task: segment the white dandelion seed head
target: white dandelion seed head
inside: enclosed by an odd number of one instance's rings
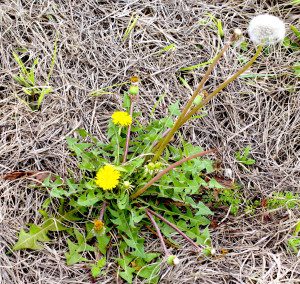
[[[251,20],[248,28],[248,32],[251,40],[256,44],[260,44],[264,43],[268,45],[274,44],[283,40],[285,36],[285,25],[283,21],[277,17],[267,14],[263,14],[255,17]]]

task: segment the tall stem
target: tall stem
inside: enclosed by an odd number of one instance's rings
[[[191,110],[184,118],[181,122],[180,126],[181,126],[191,118],[198,110],[204,106],[215,96],[226,87],[243,73],[249,68],[251,67],[251,66],[261,53],[262,51],[263,46],[261,45],[259,46],[258,46],[257,50],[253,57],[249,60],[249,62],[233,75],[228,79],[218,86],[215,91],[205,97],[205,99],[198,105]]]
[[[159,238],[163,249],[166,256],[167,258],[169,255],[169,253],[165,243],[163,237],[159,228],[153,217],[151,212],[147,209],[145,209],[146,213],[152,224],[156,230],[157,234]]]
[[[128,127],[126,139],[126,143],[124,153],[123,159],[123,163],[125,163],[127,159],[128,152],[130,139],[131,129],[131,123]],[[131,95],[130,97],[130,103],[131,101],[130,110],[130,115],[132,118],[133,114],[134,101]]]
[[[181,124],[181,120],[183,120],[188,111],[192,105],[193,102],[197,96],[201,91],[205,83],[208,79],[213,69],[217,63],[223,55],[228,49],[233,41],[235,40],[235,36],[232,36],[228,43],[224,45],[224,46],[220,52],[216,56],[204,75],[197,88],[194,92],[192,96],[187,103],[182,111],[180,115],[177,119],[175,123],[168,133],[165,138],[163,138],[162,142],[159,142],[159,146],[152,160],[152,162],[153,162],[157,161],[160,156],[169,142],[172,138],[174,134],[179,128]]]
[[[190,238],[176,226],[172,223],[159,214],[149,209],[144,209],[149,212],[155,216],[160,219],[165,223],[175,230],[177,232],[185,239],[190,243],[200,252],[202,251],[201,247]]]
[[[215,149],[210,149],[187,157],[180,160],[170,165],[165,169],[161,171],[154,177],[145,185],[141,188],[131,195],[131,199],[135,199],[146,191],[150,186],[156,182],[164,175],[176,167],[179,166],[184,163],[195,158],[203,156],[207,154],[212,153],[216,151]]]

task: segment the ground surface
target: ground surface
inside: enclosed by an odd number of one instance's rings
[[[92,98],[89,93],[100,88],[127,81],[130,76],[137,73],[141,78],[141,97],[138,108],[146,114],[162,94],[167,93],[154,114],[161,116],[166,115],[166,105],[180,98],[183,103],[191,93],[178,80],[178,76],[183,76],[194,89],[205,69],[201,68],[186,73],[178,72],[179,68],[207,61],[224,41],[219,41],[215,29],[199,25],[199,21],[207,18],[206,14],[210,13],[221,19],[226,37],[232,28],[238,27],[245,31],[250,18],[257,13],[267,12],[281,17],[288,24],[299,25],[300,7],[288,5],[286,1],[242,1],[238,0],[216,1],[175,0],[171,1],[98,1],[94,0],[76,1],[1,1],[0,2],[0,133],[0,173],[16,170],[47,170],[65,175],[68,167],[75,167],[74,162],[67,157],[65,137],[71,134],[76,128],[82,127],[104,140],[106,120],[121,103],[121,86],[110,90],[112,94]],[[221,150],[224,167],[231,168],[235,178],[244,185],[243,194],[245,199],[269,197],[271,193],[286,190],[299,192],[300,168],[299,150],[300,138],[300,97],[299,86],[290,67],[299,59],[299,51],[291,54],[283,47],[272,48],[269,55],[263,56],[253,66],[249,73],[272,74],[271,76],[257,76],[253,78],[240,78],[211,103],[207,117],[190,123],[185,129],[186,136],[204,148],[217,147]],[[184,247],[176,253],[183,259],[181,267],[163,269],[160,283],[300,283],[300,259],[287,251],[286,241],[296,221],[300,217],[299,210],[279,210],[266,221],[262,216],[263,212],[253,216],[239,215],[235,217],[229,216],[216,228],[211,230],[214,243],[218,252],[225,248],[229,253],[207,260],[199,260]],[[59,238],[40,252],[22,252],[4,253],[15,243],[18,231],[28,223],[39,219],[37,210],[46,196],[44,192],[28,187],[29,183],[22,180],[13,182],[1,181],[0,234],[0,283],[91,283],[88,273],[78,266],[66,267],[64,260],[65,242]],[[25,47],[28,51],[29,59],[39,56],[38,83],[43,85],[50,65],[56,31],[58,36],[58,56],[50,83],[55,92],[45,98],[41,112],[31,112],[15,95],[23,96],[21,88],[11,77],[19,72],[11,53]],[[206,86],[209,91],[238,67],[239,48],[233,46],[213,73]],[[238,167],[233,153],[251,144],[253,155],[257,162],[250,172]],[[122,43],[122,37],[130,19],[135,14],[140,16],[136,27],[127,40]],[[108,273],[99,283],[122,283],[116,277],[117,266],[109,265]],[[176,49],[160,56],[159,51],[170,43],[175,43]],[[149,239],[149,245],[159,247],[155,239]],[[249,54],[253,53],[253,46],[249,44]]]

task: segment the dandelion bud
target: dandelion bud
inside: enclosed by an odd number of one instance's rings
[[[248,32],[250,37],[254,44],[265,44],[269,45],[274,44],[283,40],[285,36],[285,25],[283,21],[277,17],[267,14],[263,14],[255,17],[251,20],[248,28]]]
[[[197,95],[193,102],[195,105],[199,105],[201,102],[203,98],[201,95]]]
[[[205,256],[212,256],[216,255],[216,250],[214,248],[210,247],[207,247],[202,250],[202,251]]]
[[[237,29],[234,29],[232,37],[232,41],[236,41],[242,36],[242,32],[239,28],[235,28]]]
[[[148,165],[148,169],[150,170],[154,170],[155,168],[155,164],[152,162],[151,161]]]
[[[128,181],[124,181],[124,183],[123,184],[125,189],[129,189],[131,186],[130,182]]]
[[[235,29],[234,30],[234,34],[239,37],[242,35],[242,31],[238,28],[237,28]]]
[[[129,89],[129,94],[132,95],[137,95],[139,91],[139,86],[135,85],[131,85]]]
[[[212,248],[210,253],[211,253],[212,256],[216,255],[216,250],[213,248]]]
[[[156,162],[155,165],[155,169],[157,170],[161,169],[162,165],[162,163],[160,162]]]
[[[174,255],[170,255],[167,259],[167,263],[170,265],[174,265],[175,266],[179,264],[180,262],[179,258],[178,257]]]

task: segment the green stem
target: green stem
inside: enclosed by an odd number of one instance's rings
[[[117,154],[115,158],[115,161],[116,165],[119,165],[120,161],[120,143],[119,139],[121,136],[122,126],[120,126],[117,133],[116,128],[115,131],[116,136],[117,150]]]
[[[203,156],[207,154],[212,153],[216,151],[215,149],[209,149],[211,150],[207,150],[184,158],[170,165],[165,169],[161,171],[154,177],[145,185],[130,196],[131,199],[135,199],[145,192],[148,188],[156,182],[164,175],[175,168],[175,167],[179,166],[184,163],[195,158]]]
[[[123,164],[126,163],[129,147],[130,138],[131,130],[131,123],[128,127],[126,139],[126,141],[124,153],[123,160]],[[133,117],[133,112],[134,102],[131,96],[130,97],[130,104],[131,102],[130,109],[130,116]]]
[[[249,62],[233,75],[228,79],[218,86],[217,89],[210,94],[206,96],[204,100],[198,105],[193,108],[184,118],[181,122],[180,127],[192,117],[198,110],[204,106],[214,97],[221,91],[237,78],[249,68],[251,67],[251,66],[255,61],[261,53],[263,48],[263,45],[258,46],[258,47],[256,52]]]
[[[194,92],[192,96],[187,103],[173,126],[163,140],[157,144],[158,147],[156,152],[152,160],[152,162],[154,162],[158,160],[165,148],[172,138],[175,133],[180,127],[182,125],[181,121],[182,121],[192,105],[193,102],[197,96],[198,96],[202,89],[205,83],[208,79],[213,69],[217,63],[223,55],[228,49],[233,41],[236,39],[233,35],[232,37],[228,43],[224,45],[222,49],[216,56],[204,75],[197,88]]]

